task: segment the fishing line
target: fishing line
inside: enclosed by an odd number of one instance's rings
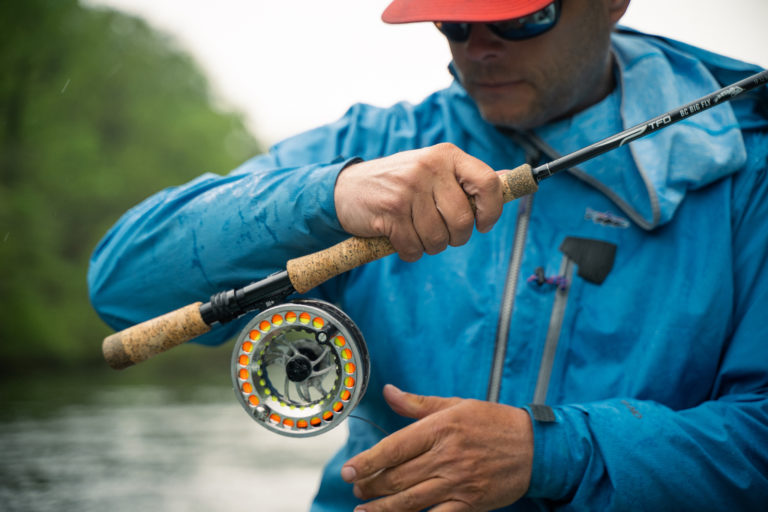
[[[355,419],[363,421],[374,427],[383,433],[385,437],[389,436],[391,434],[388,432],[380,426],[371,420],[357,415],[350,414],[348,417],[352,419]]]

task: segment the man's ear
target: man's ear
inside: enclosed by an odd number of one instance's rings
[[[612,24],[616,24],[624,14],[625,14],[631,0],[609,0],[609,10],[610,20]]]

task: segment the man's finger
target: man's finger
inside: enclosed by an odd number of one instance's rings
[[[390,384],[384,386],[383,395],[385,399],[394,412],[402,416],[416,419],[420,419],[457,403],[458,399],[419,395],[405,392]]]
[[[462,502],[458,501],[447,501],[436,506],[430,509],[430,512],[467,512],[468,510],[472,510],[467,503]]]
[[[368,512],[417,512],[425,509],[443,500],[450,490],[450,486],[447,480],[440,478],[431,478],[431,479],[421,482],[401,492],[373,501],[364,504],[359,509]]]
[[[481,232],[488,232],[500,217],[503,210],[503,200],[501,182],[496,172],[485,163],[465,153],[463,158],[457,159],[455,167],[456,178],[466,195],[473,197],[476,209],[475,216],[477,229]]]
[[[420,430],[415,425],[411,425],[390,435],[369,449],[360,453],[348,461],[343,467],[341,471],[342,478],[349,483],[358,481],[369,477],[384,469],[396,466],[417,457],[430,449],[433,444],[434,440],[430,435]]]
[[[444,222],[449,232],[449,244],[452,246],[459,246],[465,244],[469,239],[475,224],[475,218],[468,197],[460,186],[456,182],[446,186],[441,186],[435,190],[435,201],[436,207]]]
[[[366,500],[395,494],[406,490],[421,482],[437,476],[442,468],[440,459],[430,455],[431,451],[411,459],[397,466],[383,470],[369,478],[356,481],[354,488],[354,493],[358,498]]]
[[[420,258],[425,250],[418,235],[411,222],[404,222],[394,227],[388,237],[393,247],[402,260],[409,262],[415,262]]]
[[[447,227],[430,194],[427,198],[422,197],[419,201],[415,202],[413,206],[413,224],[424,248],[427,254],[436,254],[445,249],[448,245],[450,235]]]

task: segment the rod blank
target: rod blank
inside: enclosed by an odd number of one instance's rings
[[[768,82],[768,70],[764,70],[751,76],[663,114],[581,149],[538,167],[533,170],[534,179],[539,182],[562,170],[573,167],[597,156],[651,134],[668,126],[738,97],[744,93]]]

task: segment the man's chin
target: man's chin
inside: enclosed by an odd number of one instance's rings
[[[529,113],[519,113],[515,114],[492,109],[480,109],[481,115],[486,122],[495,126],[508,129],[521,130],[529,130],[540,126],[544,122],[535,116]]]

